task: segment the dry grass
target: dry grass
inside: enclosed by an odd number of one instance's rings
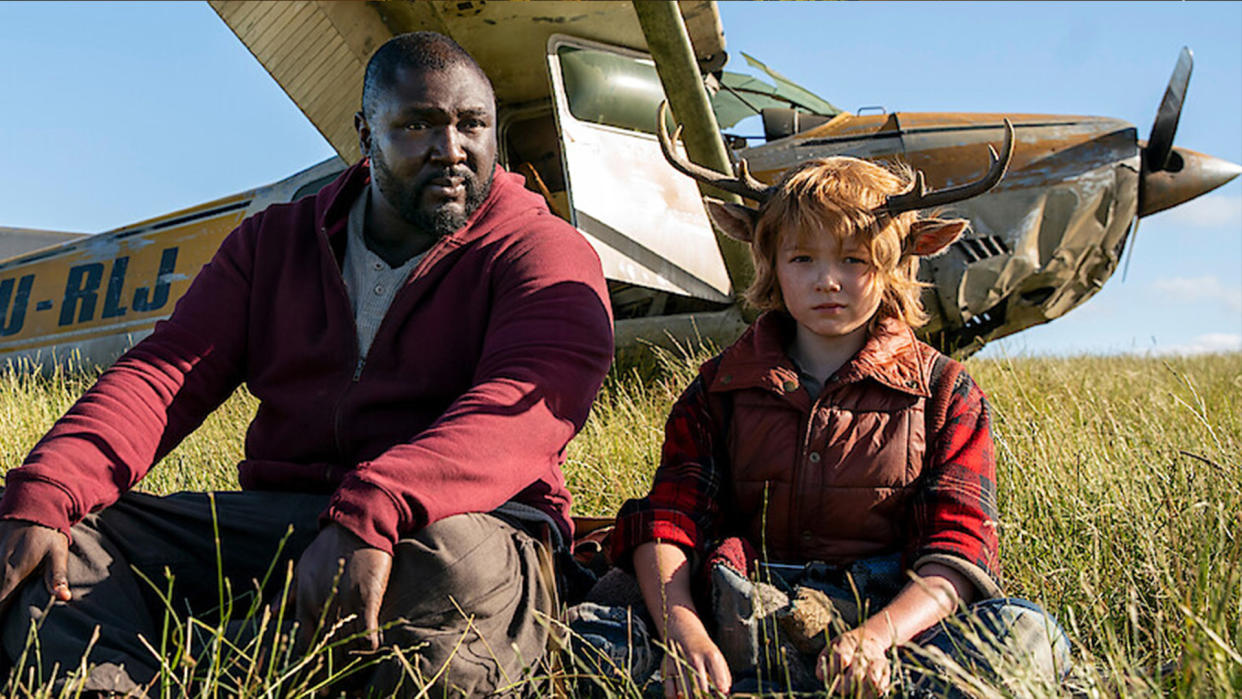
[[[1242,353],[1188,358],[1090,357],[1055,359],[970,360],[966,367],[989,395],[997,445],[1003,558],[1009,591],[1042,604],[1060,619],[1074,641],[1077,664],[1072,684],[1086,694],[1216,696],[1242,692]],[[566,472],[579,514],[612,515],[626,498],[644,494],[657,461],[666,411],[707,353],[703,351],[623,363],[610,376],[583,433],[570,445]],[[234,465],[240,458],[245,426],[257,404],[241,390],[143,481],[149,492],[236,488]],[[89,383],[91,376],[71,373],[36,376],[9,371],[0,375],[0,455],[6,468],[17,464],[39,437]]]

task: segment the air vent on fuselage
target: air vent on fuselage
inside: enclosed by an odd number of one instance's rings
[[[969,265],[1001,254],[1008,254],[1010,251],[1003,239],[994,235],[971,238],[963,238],[954,243],[953,247],[960,249],[966,258]]]
[[[990,325],[993,321],[991,313],[985,311],[985,312],[975,316],[973,316],[964,322],[964,327],[971,329],[975,329],[984,326]]]

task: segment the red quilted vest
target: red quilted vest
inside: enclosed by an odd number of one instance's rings
[[[820,560],[836,564],[901,550],[912,488],[923,469],[931,376],[939,352],[916,339],[911,328],[899,321],[882,321],[860,352],[830,378],[817,398],[803,388],[785,348],[793,332],[792,321],[784,314],[770,313],[760,318],[723,356],[707,386],[713,410],[726,414],[733,495],[744,522],[737,523],[768,560],[792,562]]]

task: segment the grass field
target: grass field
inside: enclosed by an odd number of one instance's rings
[[[1222,696],[1242,693],[1242,353],[1184,358],[1087,357],[972,360],[966,366],[990,398],[999,469],[1002,555],[1008,592],[1036,601],[1055,614],[1073,638],[1076,666],[1069,685],[1088,696]],[[566,471],[579,514],[611,516],[625,499],[644,494],[656,463],[666,410],[706,354],[666,354],[621,363],[611,374],[582,434],[571,445]],[[234,465],[241,457],[244,429],[256,401],[242,390],[150,474],[140,487],[149,492],[236,488]],[[91,380],[91,374],[67,373],[37,376],[9,371],[0,376],[0,464],[12,468]],[[1006,693],[1027,694],[1021,686]]]

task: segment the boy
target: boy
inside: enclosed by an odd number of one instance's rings
[[[987,666],[981,653],[936,626],[961,606],[983,602],[974,612],[992,636],[1013,637],[1016,628],[1044,629],[1045,656],[1052,658],[1051,638],[1065,645],[1054,621],[1028,602],[999,599],[994,462],[985,396],[958,364],[917,340],[912,330],[927,320],[919,302],[918,259],[941,252],[962,234],[967,221],[920,218],[914,211],[986,191],[1003,173],[1013,145],[1009,129],[1004,153],[982,183],[925,195],[921,179],[850,157],[807,162],[767,189],[740,170],[734,191],[764,203],[760,210],[708,200],[712,221],[729,235],[750,244],[757,275],[745,299],[764,313],[735,344],[707,363],[670,412],[661,464],[648,496],[623,505],[613,539],[613,559],[633,572],[667,653],[663,665],[666,696],[681,690],[719,691],[836,688],[880,694],[891,686],[893,649],[908,644],[939,646],[961,664]],[[776,658],[775,628],[763,627],[777,617],[787,657]],[[706,177],[690,163],[673,162],[686,173]],[[757,585],[745,577],[754,571],[769,582]],[[811,659],[815,677],[797,666]],[[808,625],[817,608],[825,623]]]

